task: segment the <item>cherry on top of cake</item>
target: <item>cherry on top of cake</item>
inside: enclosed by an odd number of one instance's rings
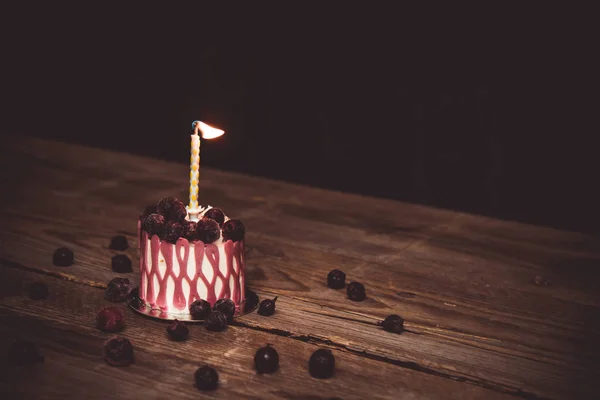
[[[174,244],[180,238],[184,238],[191,242],[200,241],[206,244],[214,243],[222,237],[223,241],[231,240],[235,242],[243,240],[245,235],[245,228],[241,220],[228,218],[220,208],[210,208],[204,211],[201,218],[197,222],[189,220],[185,204],[175,197],[165,197],[159,201],[157,206],[147,206],[140,216],[141,226],[150,236],[157,235],[160,239]]]

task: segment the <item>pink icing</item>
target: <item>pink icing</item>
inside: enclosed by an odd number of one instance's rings
[[[177,310],[187,310],[191,303],[200,298],[197,288],[199,279],[206,288],[207,296],[206,300],[212,305],[219,299],[230,298],[238,307],[245,300],[244,279],[245,265],[244,246],[243,241],[237,242],[227,241],[222,244],[224,251],[226,266],[225,274],[219,269],[220,259],[219,247],[213,244],[205,244],[201,242],[190,242],[184,238],[180,238],[175,244],[160,240],[155,234],[148,241],[148,233],[142,230],[138,222],[140,254],[140,271],[141,275],[139,293],[141,299],[152,306],[164,310],[168,309],[167,294],[167,281],[170,276],[174,283],[174,287],[172,303]],[[194,245],[195,255],[196,274],[192,277],[187,276],[187,267],[190,251],[190,245]],[[202,270],[202,264],[205,257],[212,268],[213,273],[210,282]],[[161,251],[166,263],[165,273],[161,276],[158,266]],[[188,283],[190,290],[187,300],[183,288],[184,279]],[[173,251],[175,251],[179,272],[175,274],[173,262]],[[216,280],[220,279],[222,284],[219,293],[216,293]],[[151,262],[148,266],[147,253],[148,242],[150,246]],[[155,276],[159,286],[155,287]],[[233,279],[233,284],[230,288],[230,279]]]

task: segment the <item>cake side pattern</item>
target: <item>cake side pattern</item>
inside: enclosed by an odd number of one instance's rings
[[[150,237],[138,222],[138,231],[140,254],[140,283],[139,296],[147,304],[162,310],[187,313],[189,305],[194,301],[202,298],[212,305],[220,298],[230,298],[239,308],[245,299],[245,264],[244,241],[225,241],[218,244],[205,244],[199,241],[190,242],[184,238],[179,238],[175,244],[160,240],[156,234]]]

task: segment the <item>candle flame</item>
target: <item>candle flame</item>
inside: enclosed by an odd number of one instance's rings
[[[200,130],[202,139],[213,139],[221,136],[225,133],[223,130],[213,127],[200,121],[195,121],[195,134],[197,134]]]

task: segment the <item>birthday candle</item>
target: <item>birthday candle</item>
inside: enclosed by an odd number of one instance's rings
[[[200,159],[200,137],[198,134],[198,128],[196,128],[194,133],[191,136],[191,146],[190,169],[190,177],[189,200],[189,208],[194,210],[198,208],[198,190]],[[196,127],[199,125],[196,122]]]
[[[199,202],[198,202],[200,167],[200,138],[199,131],[203,139],[209,139],[216,138],[224,134],[224,131],[210,126],[200,121],[194,121],[192,125],[195,132],[191,136],[190,176],[189,204],[188,209],[191,217],[195,220],[198,213]]]

